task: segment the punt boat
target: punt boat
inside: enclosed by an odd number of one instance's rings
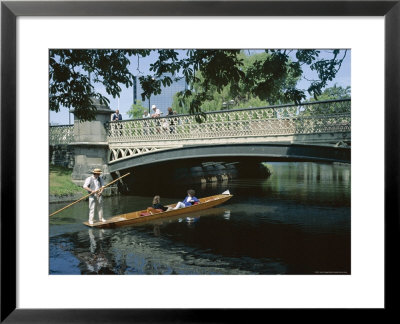
[[[105,228],[113,228],[121,226],[143,223],[160,219],[183,215],[211,208],[221,204],[230,199],[232,196],[228,190],[220,194],[206,197],[198,199],[200,202],[191,206],[186,207],[175,210],[164,211],[150,207],[146,209],[123,214],[115,216],[103,222],[98,221],[91,224],[84,222],[84,224],[90,227]],[[166,205],[165,207],[175,207],[175,203],[170,205]]]

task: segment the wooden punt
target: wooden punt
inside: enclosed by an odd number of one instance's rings
[[[119,215],[113,217],[103,222],[96,221],[92,225],[87,222],[82,223],[90,227],[105,228],[113,228],[127,225],[143,223],[153,221],[159,219],[172,217],[186,214],[203,210],[208,209],[221,204],[225,202],[233,196],[227,191],[224,193],[208,197],[200,198],[200,203],[188,207],[162,212],[158,212],[158,210],[154,210],[153,208],[149,208],[142,210]],[[166,205],[166,207],[174,207],[175,203],[170,205]]]

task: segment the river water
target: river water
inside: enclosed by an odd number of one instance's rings
[[[88,202],[81,202],[52,217],[49,226],[49,273],[54,275],[61,274],[277,274],[351,274],[350,200],[351,179],[350,165],[303,163],[268,163],[273,174],[266,179],[237,179],[226,182],[192,186],[198,197],[213,195],[228,189],[234,196],[224,204],[208,210],[175,218],[142,225],[129,226],[115,229],[91,229],[81,223],[87,220]],[[151,205],[153,195],[159,194],[163,204],[175,203],[185,197],[187,187],[180,184],[167,185],[163,187],[159,184],[150,184],[144,188],[133,188],[130,195],[106,198],[104,202],[105,218],[127,212],[143,209]],[[50,213],[63,207],[65,204],[50,204]]]

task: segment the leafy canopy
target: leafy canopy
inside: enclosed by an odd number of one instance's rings
[[[346,99],[350,99],[351,97],[351,88],[352,87],[348,86],[344,88],[335,84],[334,86],[326,88],[324,90],[318,98],[319,101],[334,100]],[[316,101],[313,97],[309,101],[311,102]]]
[[[272,55],[265,52],[248,55],[243,50],[238,56],[242,63],[242,70],[246,76],[245,79],[233,84],[229,84],[219,89],[215,86],[210,86],[209,92],[210,97],[201,104],[201,111],[212,111],[226,109],[255,107],[266,106],[272,104],[286,103],[286,92],[294,87],[300,78],[298,71],[293,71],[287,68],[292,64],[292,60],[286,63],[283,69],[287,69],[280,77],[270,81],[268,92],[261,92],[259,86],[265,82],[266,76],[259,67],[264,65],[271,61]],[[173,105],[174,110],[181,113],[186,112],[186,107],[190,106],[190,98],[187,94],[185,100],[182,100],[183,96],[183,92],[175,94]],[[197,72],[197,79],[191,86],[192,94],[201,91],[204,78],[201,72]]]
[[[130,63],[129,56],[134,55],[146,56],[150,54],[150,50],[91,50],[69,49],[65,50],[59,49],[53,49],[49,51],[49,104],[50,110],[58,112],[62,106],[68,108],[73,108],[76,118],[82,120],[90,120],[94,119],[96,108],[92,99],[97,98],[101,104],[108,105],[110,100],[95,90],[94,84],[99,82],[103,84],[107,93],[115,98],[122,91],[120,84],[130,87],[133,85],[132,75],[127,68]]]
[[[154,54],[156,58],[150,66],[150,75],[139,76],[139,81],[143,90],[142,100],[161,93],[163,87],[168,87],[175,81],[184,78],[190,88],[177,94],[180,107],[185,107],[187,113],[200,114],[204,103],[214,100],[215,93],[221,93],[228,90],[231,98],[257,98],[262,101],[275,102],[300,102],[306,98],[306,92],[318,99],[328,82],[333,80],[339,70],[347,52],[337,49],[330,51],[331,58],[321,57],[321,50],[265,50],[265,56],[253,59],[249,64],[242,50],[230,49],[188,49],[183,56],[176,50],[171,49],[149,50],[120,50],[102,49],[100,50],[50,50],[50,83],[49,87],[50,99],[50,109],[58,112],[61,106],[74,109],[75,116],[81,120],[90,120],[94,118],[95,108],[91,98],[98,98],[101,104],[109,105],[109,99],[95,91],[93,84],[99,82],[104,85],[107,93],[115,98],[122,91],[120,84],[130,88],[133,84],[133,76],[128,69],[131,56],[145,57]],[[305,65],[317,73],[317,80],[311,80],[308,89],[296,89],[297,80],[302,76]]]

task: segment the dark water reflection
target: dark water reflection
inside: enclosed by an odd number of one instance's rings
[[[132,226],[108,230],[90,229],[81,224],[87,219],[87,203],[82,202],[51,219],[50,226],[50,274],[298,274],[341,273],[350,274],[350,166],[307,163],[271,163],[273,173],[269,179],[240,179],[223,183],[194,186],[199,197],[217,194],[228,188],[235,197],[219,207],[178,218],[165,220],[139,226]],[[105,217],[148,207],[155,193],[161,194],[163,204],[175,202],[184,198],[186,186],[177,184],[164,188],[160,187],[132,188],[132,195],[105,199]],[[51,213],[64,205],[50,205]]]

